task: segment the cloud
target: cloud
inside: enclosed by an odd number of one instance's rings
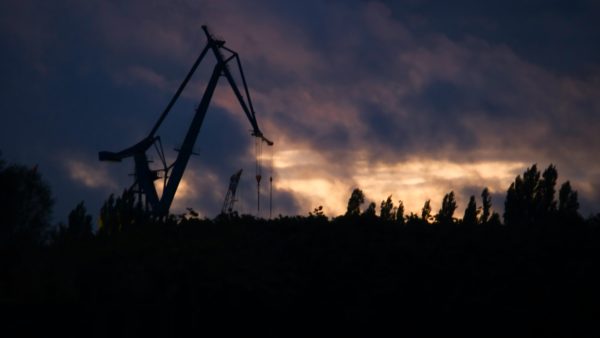
[[[111,177],[106,167],[102,167],[95,164],[91,164],[77,159],[68,159],[65,163],[67,169],[70,177],[72,180],[88,188],[97,189],[117,189],[118,185]]]
[[[127,71],[122,74],[118,74],[114,77],[117,83],[121,83],[129,85],[133,85],[144,84],[158,89],[165,90],[169,89],[170,85],[165,77],[154,70],[139,65],[135,65],[128,68]]]

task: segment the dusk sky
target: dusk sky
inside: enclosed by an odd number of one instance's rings
[[[542,170],[552,163],[558,167],[559,184],[568,179],[579,193],[583,216],[600,209],[600,1],[438,1],[418,0],[396,1],[69,1],[0,1],[0,112],[0,150],[5,160],[38,168],[50,185],[56,202],[53,220],[62,222],[81,199],[95,216],[109,193],[119,194],[132,183],[133,160],[115,164],[98,161],[98,150],[119,151],[145,138],[205,44],[202,24],[240,54],[261,129],[276,145],[263,151],[264,177],[269,177],[272,163],[274,181],[273,214],[305,214],[321,204],[329,217],[343,213],[352,189],[358,187],[377,205],[389,195],[404,202],[407,212],[418,212],[426,199],[431,199],[434,213],[439,209],[443,195],[453,189],[458,198],[457,216],[462,216],[468,197],[488,186],[493,193],[493,208],[502,214],[505,192],[515,177],[536,162]],[[255,214],[254,145],[249,123],[224,80],[217,89],[195,147],[198,154],[191,159],[171,211],[180,212],[189,206],[209,218],[220,212],[231,174],[243,167],[238,211]],[[174,159],[215,62],[211,55],[207,58],[159,131],[166,152]],[[263,180],[263,206],[268,204],[268,180]]]

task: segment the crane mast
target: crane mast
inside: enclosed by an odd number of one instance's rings
[[[128,157],[133,157],[135,168],[135,182],[131,189],[136,187],[145,198],[146,205],[154,216],[163,217],[167,215],[191,155],[215,89],[221,76],[226,78],[252,128],[251,135],[270,146],[274,143],[265,137],[259,127],[256,118],[250,95],[238,54],[225,46],[225,41],[215,39],[209,32],[206,26],[201,26],[207,38],[207,43],[174,95],[171,99],[148,135],[142,140],[134,145],[119,152],[99,151],[99,161],[119,162]],[[173,163],[167,165],[160,139],[156,134],[160,126],[183,91],[194,73],[206,55],[210,50],[217,60],[204,92],[177,156]],[[162,170],[152,170],[149,165],[147,153],[153,145],[156,149],[163,165]],[[229,63],[235,62],[241,78],[244,92],[241,92],[230,70]],[[160,197],[153,182],[160,178],[159,171],[163,174],[163,189]]]

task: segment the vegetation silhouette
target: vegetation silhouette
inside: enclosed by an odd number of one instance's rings
[[[498,213],[493,211],[489,189],[481,192],[481,209],[472,195],[461,219],[453,217],[458,208],[453,191],[445,195],[439,212],[432,216],[430,200],[426,201],[421,214],[405,214],[403,201],[394,206],[391,195],[381,203],[377,216],[375,202],[361,211],[366,196],[358,187],[352,191],[345,215],[329,218],[321,205],[304,216],[281,216],[269,221],[231,212],[209,219],[200,217],[194,210],[160,219],[148,217],[130,192],[108,197],[100,212],[100,227],[93,233],[92,220],[82,201],[70,212],[67,225],[59,225],[54,234],[43,241],[51,208],[50,192],[37,170],[1,164],[2,194],[5,220],[2,225],[3,241],[0,283],[0,304],[7,311],[5,331],[16,330],[22,335],[47,333],[58,325],[64,330],[94,336],[136,336],[141,335],[180,336],[191,332],[201,334],[214,330],[221,336],[233,333],[269,336],[387,336],[568,337],[591,337],[600,335],[596,314],[600,299],[600,214],[584,219],[579,213],[578,196],[568,181],[561,185],[556,199],[557,170],[552,164],[541,174],[535,164],[514,180],[507,192],[503,224]],[[28,246],[5,244],[20,240],[14,233],[27,233]]]
[[[50,224],[51,210],[53,202],[49,186],[42,178],[36,167],[31,168],[14,164],[7,166],[0,158],[0,215],[2,215],[2,225],[0,229],[0,248],[11,246],[36,245],[41,243],[45,238]]]
[[[480,210],[478,210],[476,204],[475,197],[472,195],[469,200],[467,208],[465,210],[462,220],[463,224],[470,226],[475,226],[478,222],[478,221],[477,217]]]

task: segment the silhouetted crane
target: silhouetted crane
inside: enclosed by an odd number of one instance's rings
[[[221,212],[222,214],[231,213],[233,210],[233,206],[236,200],[235,198],[237,187],[239,183],[241,175],[243,170],[241,168],[237,173],[233,174],[230,179],[230,183],[228,189],[222,208]]]
[[[99,161],[108,161],[119,162],[125,158],[133,157],[135,166],[135,183],[130,189],[137,189],[141,195],[145,196],[146,207],[151,209],[152,214],[159,217],[167,215],[188,162],[215,89],[221,76],[226,78],[232,89],[252,127],[251,135],[272,147],[273,143],[264,136],[257,123],[250,95],[238,54],[225,46],[225,41],[215,39],[209,32],[206,26],[201,26],[208,40],[206,45],[154,126],[147,137],[136,144],[119,152],[113,152],[103,151],[99,153]],[[171,165],[167,164],[159,137],[155,134],[186,86],[195,71],[209,50],[213,52],[216,62],[211,76],[176,159]],[[146,152],[154,145],[163,165],[163,170],[151,170]],[[240,91],[227,65],[234,60],[237,65],[243,85],[244,93]],[[163,190],[160,198],[153,182],[160,178],[158,172],[163,171]]]

